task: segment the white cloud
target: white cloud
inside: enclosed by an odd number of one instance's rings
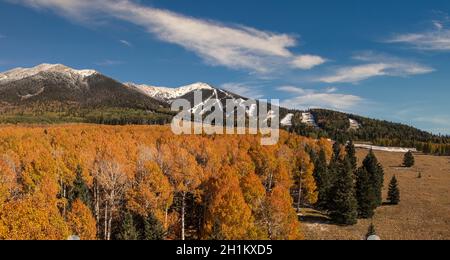
[[[280,105],[287,107],[297,109],[324,108],[332,109],[337,110],[346,110],[351,109],[358,105],[364,101],[364,99],[358,96],[352,95],[333,93],[327,92],[326,89],[324,93],[316,90],[306,89],[290,86],[284,86],[277,89],[295,95],[294,97],[282,101]]]
[[[356,82],[364,80],[370,78],[370,77],[386,75],[385,69],[389,68],[387,64],[380,63],[378,64],[370,64],[362,65],[351,67],[346,67],[338,69],[334,75],[323,77],[319,79],[322,82],[328,83],[351,82]]]
[[[281,91],[293,94],[302,95],[306,93],[307,91],[305,89],[296,87],[294,86],[283,86],[276,88]]]
[[[445,27],[444,26],[442,22],[438,21],[433,21],[433,25],[437,28],[435,29],[441,30]]]
[[[132,47],[132,45],[129,41],[125,40],[119,40],[120,43],[128,47]]]
[[[430,67],[413,62],[397,58],[384,55],[375,54],[371,52],[366,52],[353,57],[354,60],[366,62],[366,64],[339,68],[331,75],[318,78],[318,81],[328,83],[356,83],[373,77],[384,76],[409,76],[429,73],[434,71],[434,69]]]
[[[325,63],[326,61],[325,59],[319,56],[309,55],[301,55],[297,57],[292,61],[292,64],[294,67],[307,70]]]
[[[338,91],[339,90],[335,87],[329,87],[325,89],[325,92],[328,93],[333,93]]]
[[[390,43],[403,43],[411,45],[417,49],[429,51],[450,51],[450,30],[440,30],[438,31],[409,34],[403,34],[397,35],[387,41]]]
[[[323,63],[323,59],[317,56],[307,55],[298,57],[288,49],[297,45],[296,38],[290,35],[263,31],[248,27],[233,25],[225,25],[217,22],[190,17],[169,11],[150,7],[128,0],[10,0],[13,2],[36,8],[52,9],[61,15],[83,21],[93,18],[100,19],[106,16],[126,21],[141,26],[161,40],[181,46],[194,52],[205,60],[208,64],[225,66],[234,69],[246,69],[254,72],[265,73],[288,66],[303,69],[310,69]]]
[[[219,86],[223,89],[226,90],[243,97],[254,99],[259,99],[263,97],[261,90],[257,87],[242,83],[226,83]]]
[[[417,49],[427,51],[450,51],[450,29],[447,28],[449,18],[445,18],[445,21],[432,21],[433,28],[427,31],[420,32],[414,33],[408,33],[396,34],[385,42],[392,43],[401,43],[409,45]]]

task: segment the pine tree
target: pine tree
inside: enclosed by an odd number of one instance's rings
[[[332,150],[333,148],[333,156],[332,160],[335,161],[339,160],[339,159],[341,156],[341,144],[339,142],[335,142],[333,145]]]
[[[164,240],[165,236],[165,232],[163,226],[153,214],[150,214],[144,221],[144,240]]]
[[[390,204],[393,205],[398,205],[400,201],[400,191],[398,186],[398,182],[395,176],[393,176],[389,185],[388,198],[387,198]]]
[[[403,166],[409,168],[413,167],[415,163],[415,159],[412,152],[410,151],[409,151],[405,154],[403,162]]]
[[[357,223],[357,218],[358,214],[357,209],[357,201],[355,197],[355,192],[353,180],[353,173],[350,162],[346,161],[338,165],[336,180],[334,186],[331,190],[331,205],[330,216],[336,223],[344,225],[353,225]]]
[[[350,140],[346,147],[346,157],[349,161],[353,169],[356,171],[357,167],[357,163],[356,150],[354,144],[352,140]]]
[[[368,231],[366,235],[366,240],[370,237],[376,235],[376,232],[375,227],[373,223],[372,222],[368,229]]]
[[[373,217],[375,208],[377,207],[377,200],[375,191],[375,187],[371,181],[371,177],[367,170],[361,168],[357,171],[356,178],[356,197],[358,201],[358,213],[359,217],[364,218],[369,218]]]
[[[76,172],[76,178],[70,191],[68,196],[69,200],[69,204],[72,204],[75,200],[79,199],[80,200],[86,205],[91,205],[91,196],[90,191],[88,186],[84,180],[82,175],[82,171],[81,166],[78,166]]]
[[[367,156],[363,162],[363,166],[362,168],[364,169],[369,173],[371,180],[370,180],[374,188],[376,199],[376,205],[381,207],[382,203],[382,191],[384,183],[384,172],[383,168],[376,157],[372,150],[371,149]]]
[[[134,223],[133,214],[129,211],[125,213],[125,214],[121,232],[118,236],[119,241],[120,240],[139,240],[139,232],[138,232]]]
[[[330,188],[330,178],[328,169],[326,156],[326,152],[322,149],[319,154],[319,156],[315,163],[314,177],[316,181],[318,194],[318,201],[317,205],[321,208],[326,208],[326,205],[328,201],[328,195]]]

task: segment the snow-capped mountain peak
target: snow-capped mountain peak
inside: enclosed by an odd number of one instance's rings
[[[31,77],[36,76],[42,73],[54,73],[61,74],[70,78],[83,80],[88,77],[98,73],[97,71],[93,70],[78,70],[70,68],[61,64],[43,64],[30,68],[18,68],[10,70],[0,74],[0,83],[9,82],[15,81]]]
[[[147,85],[142,85],[131,83],[125,83],[127,86],[136,88],[145,94],[153,98],[164,101],[169,101],[183,96],[191,92],[199,90],[214,90],[214,88],[208,84],[204,83],[196,83],[176,88],[163,87],[159,87]]]

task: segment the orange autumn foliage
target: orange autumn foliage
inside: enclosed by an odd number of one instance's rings
[[[208,208],[208,213],[206,218],[205,235],[204,233],[205,238],[211,237],[214,233],[215,237],[219,237],[226,240],[236,239],[240,240],[253,239],[257,238],[256,229],[254,225],[251,209],[246,203],[239,185],[239,181],[236,173],[231,169],[227,167],[222,169],[223,172],[220,177],[212,179],[210,184],[211,188],[210,192],[213,194],[211,201]]]
[[[65,239],[71,234],[67,224],[60,214],[56,205],[50,205],[41,197],[44,195],[37,195],[35,196],[26,198],[6,203],[3,207],[0,213],[0,240],[58,240]]]
[[[77,200],[72,204],[72,208],[67,217],[67,221],[70,227],[73,234],[79,236],[81,240],[96,240],[96,223],[91,211],[84,203],[79,200]]]
[[[143,217],[152,215],[161,223],[169,239],[180,239],[182,235],[191,238],[210,237],[214,232],[225,239],[295,239],[302,238],[290,191],[295,188],[296,169],[302,169],[302,195],[305,202],[312,203],[316,197],[315,182],[311,178],[313,170],[306,147],[318,152],[322,149],[331,157],[331,145],[326,139],[315,140],[282,132],[280,142],[273,146],[261,146],[259,137],[250,135],[222,136],[174,136],[167,126],[110,126],[88,125],[63,125],[59,126],[0,126],[0,239],[63,239],[72,234],[80,235],[82,239],[115,239],[125,210]],[[89,201],[80,201],[81,197],[72,197],[78,172],[81,176],[91,197]]]

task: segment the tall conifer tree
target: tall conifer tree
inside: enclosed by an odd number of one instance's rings
[[[360,168],[357,172],[356,177],[356,197],[358,201],[358,213],[359,217],[364,218],[370,218],[374,216],[374,211],[377,206],[377,198],[374,185],[371,181],[371,177],[368,171],[364,168]]]
[[[330,216],[336,223],[344,225],[353,225],[357,223],[357,218],[358,214],[357,209],[357,201],[355,197],[355,191],[354,186],[353,173],[351,165],[346,159],[345,161],[339,164],[339,168],[337,170],[337,174],[335,182],[333,187],[331,190],[331,205]]]
[[[398,205],[400,201],[400,191],[398,186],[398,182],[395,176],[393,176],[389,185],[388,197],[387,199],[391,205]]]
[[[363,162],[363,166],[362,168],[364,169],[370,174],[371,182],[374,188],[375,192],[376,199],[376,203],[377,207],[382,205],[382,191],[384,183],[384,172],[383,168],[376,157],[373,151],[371,149]]]

